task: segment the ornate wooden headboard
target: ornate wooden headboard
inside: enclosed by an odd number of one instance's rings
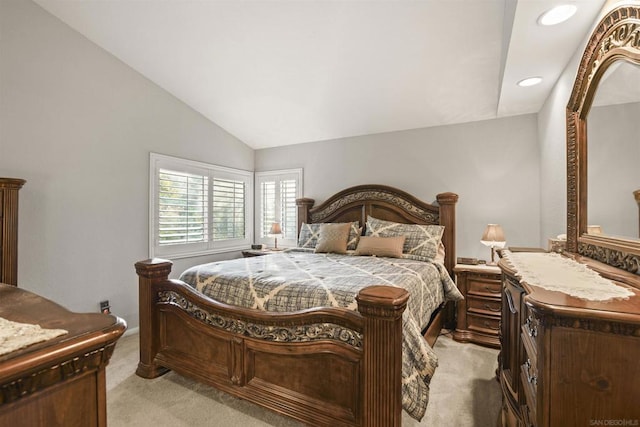
[[[389,186],[371,184],[373,185],[361,185],[348,188],[337,193],[318,206],[314,208],[314,200],[307,198],[297,199],[298,213],[298,230],[302,223],[337,222],[359,221],[361,225],[366,224],[367,216],[371,216],[379,219],[404,223],[444,225],[445,229],[442,240],[445,247],[445,266],[451,275],[456,262],[455,239],[455,206],[459,196],[454,193],[441,193],[436,196],[437,204],[426,203],[403,191]]]

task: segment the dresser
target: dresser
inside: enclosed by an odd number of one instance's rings
[[[505,258],[498,263],[503,272],[501,343],[498,372],[503,398],[500,422],[502,426],[526,426],[553,427],[609,425],[640,425],[640,291],[621,282],[613,282],[629,289],[634,294],[627,299],[617,299],[601,302],[577,298],[558,291],[551,291],[519,280],[513,267]],[[614,272],[620,279],[634,281],[639,278],[631,273]],[[575,260],[596,266],[597,262],[576,255]],[[627,424],[620,424],[620,420],[631,421]],[[600,265],[605,271],[608,266]]]
[[[500,346],[499,336],[501,313],[501,296],[502,292],[501,271],[498,266],[478,265],[467,265],[457,264],[454,268],[457,286],[465,299],[457,302],[456,311],[456,327],[453,333],[453,339],[462,342],[471,342],[495,348]]]
[[[105,368],[113,352],[117,340],[123,333],[126,327],[124,321],[114,316],[97,313],[78,314],[70,312],[53,302],[15,286],[0,284],[0,317],[14,322],[36,324],[48,329],[67,329],[67,334],[14,351],[0,356],[0,426],[25,427],[106,426],[106,387]]]
[[[21,179],[7,178],[0,178],[0,283],[4,283],[13,285],[17,285],[17,256],[18,234],[18,192],[26,181]]]

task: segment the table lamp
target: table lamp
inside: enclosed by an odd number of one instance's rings
[[[278,250],[277,243],[277,238],[282,235],[282,230],[279,222],[273,222],[271,226],[269,233],[269,236],[275,238],[274,246],[274,250]]]
[[[503,230],[501,226],[497,224],[488,224],[482,236],[481,243],[491,248],[491,261],[486,265],[496,265],[495,256],[495,248],[504,248],[506,243]]]

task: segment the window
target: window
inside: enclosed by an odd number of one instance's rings
[[[302,197],[302,169],[293,169],[255,173],[256,187],[256,243],[262,243],[273,247],[274,239],[268,235],[273,222],[280,222],[283,235],[278,238],[279,245],[286,246],[295,246],[298,232],[297,225],[297,207],[295,203],[296,199]]]
[[[251,172],[228,168],[151,153],[150,160],[150,186],[151,190],[150,217],[150,257],[163,256],[176,258],[245,248],[251,243],[252,215],[251,201],[253,192]]]

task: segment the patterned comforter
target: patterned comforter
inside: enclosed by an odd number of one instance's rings
[[[407,259],[329,254],[319,254],[294,251],[288,251],[265,256],[244,258],[195,266],[182,273],[181,279],[215,300],[233,305],[274,312],[286,312],[315,307],[345,307],[357,311],[355,297],[360,290],[368,286],[385,284],[405,288],[411,293],[403,318],[403,379],[402,383],[403,407],[413,418],[421,420],[425,412],[428,399],[428,386],[437,365],[437,357],[420,333],[427,325],[434,310],[445,300],[459,300],[463,298],[442,264]]]

